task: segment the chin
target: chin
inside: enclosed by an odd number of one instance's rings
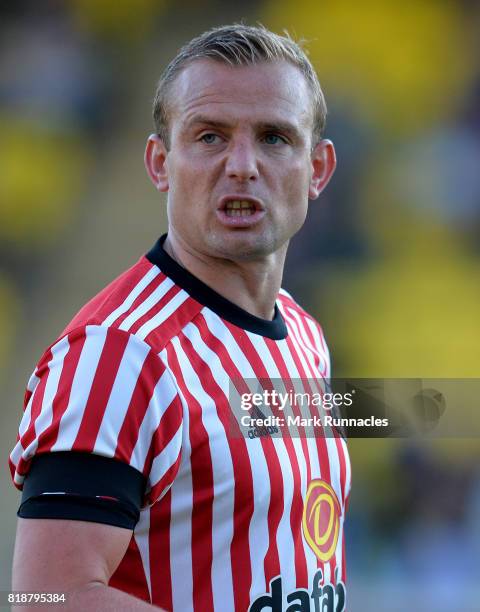
[[[229,259],[240,261],[251,261],[271,255],[280,249],[286,241],[276,240],[272,237],[239,235],[230,235],[215,242],[214,250],[222,257]]]

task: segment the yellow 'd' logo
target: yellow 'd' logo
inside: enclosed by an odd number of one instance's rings
[[[331,486],[322,480],[318,479],[314,479],[309,483],[303,508],[302,525],[305,538],[319,560],[326,562],[330,560],[335,552],[338,540],[340,523],[341,508],[337,497]]]

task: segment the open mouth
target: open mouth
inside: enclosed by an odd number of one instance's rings
[[[252,202],[245,200],[231,200],[225,203],[224,210],[227,216],[232,217],[247,217],[253,215],[256,211],[256,206]]]
[[[263,219],[266,213],[265,208],[261,200],[254,197],[245,195],[239,193],[224,196],[219,202],[219,206],[216,212],[218,220],[228,228],[241,229],[249,228],[258,223]]]

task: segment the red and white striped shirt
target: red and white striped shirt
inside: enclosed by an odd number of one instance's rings
[[[283,290],[279,293],[274,321],[258,319],[222,297],[173,261],[163,250],[161,238],[151,252],[97,295],[77,315],[56,342],[46,350],[28,384],[18,440],[9,460],[15,485],[21,489],[34,455],[64,451],[86,452],[124,462],[143,474],[147,482],[144,503],[127,552],[110,584],[169,610],[221,611],[294,610],[320,610],[344,610],[345,565],[343,525],[350,484],[350,465],[345,441],[341,437],[292,435],[249,437],[233,433],[229,389],[232,380],[280,381],[289,389],[293,380],[308,380],[307,387],[329,377],[329,356],[320,326]]]

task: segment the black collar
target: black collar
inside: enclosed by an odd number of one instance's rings
[[[215,291],[180,265],[166,253],[162,246],[168,234],[164,234],[158,240],[151,250],[146,255],[147,259],[158,267],[179,286],[183,289],[194,299],[214,312],[222,318],[247,331],[276,340],[285,339],[288,334],[288,330],[276,303],[273,320],[268,320],[257,317],[244,310]]]

